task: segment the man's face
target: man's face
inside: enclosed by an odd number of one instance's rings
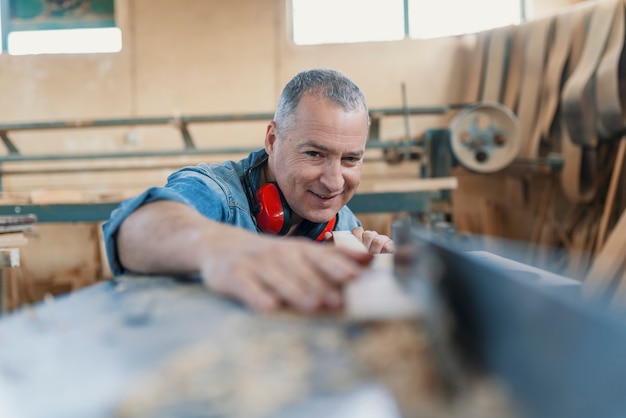
[[[267,180],[277,182],[294,214],[298,217],[319,223],[329,221],[354,195],[360,181],[363,158],[368,131],[366,111],[362,110],[346,111],[331,101],[311,95],[304,95],[297,107],[293,129],[286,131],[277,131],[273,121],[268,127],[265,143],[265,147],[269,157]]]

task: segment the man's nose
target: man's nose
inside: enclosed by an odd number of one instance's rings
[[[324,186],[331,192],[340,192],[343,188],[345,181],[343,175],[343,168],[340,161],[329,161],[325,166],[324,170],[321,177],[321,181]]]

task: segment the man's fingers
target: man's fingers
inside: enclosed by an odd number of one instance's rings
[[[358,240],[362,242],[367,251],[372,254],[385,253],[392,253],[395,248],[392,240],[386,235],[379,234],[375,231],[365,230],[361,227],[354,227],[351,232]]]
[[[218,267],[212,264],[204,266],[202,274],[207,285],[216,292],[240,300],[255,310],[264,312],[276,310],[284,304],[304,312],[314,312],[325,308],[336,309],[343,305],[342,285],[355,278],[373,260],[373,254],[364,251],[334,246],[324,246],[302,239],[282,239],[278,241],[265,241],[266,246],[255,248],[255,257],[226,257]]]
[[[343,297],[339,287],[356,277],[363,267],[371,262],[373,255],[360,251],[321,246],[308,242],[294,242],[280,249],[275,249],[279,253],[284,251],[288,252],[273,258],[276,263],[266,267],[259,276],[266,286],[272,288],[288,305],[305,312],[313,312],[325,307],[332,309],[338,309],[343,303]]]
[[[306,267],[301,264],[298,265],[298,271],[291,267],[294,264],[280,264],[268,263],[259,274],[259,278],[267,286],[271,288],[284,300],[290,305],[304,311],[313,311],[317,309],[321,303],[320,298],[311,286],[307,286],[304,276],[306,275]],[[285,258],[277,257],[276,259],[278,263]]]
[[[351,232],[355,236],[359,239],[359,241],[363,242],[363,237],[364,229],[361,227],[354,227]]]
[[[393,252],[394,247],[393,242],[388,236],[379,234],[374,231],[364,231],[362,234],[362,241],[364,245],[368,250],[371,254],[386,253]]]
[[[395,250],[395,246],[394,242],[390,239],[384,244],[382,252],[380,253],[393,253]]]
[[[205,284],[215,292],[237,299],[249,306],[256,311],[267,312],[273,311],[279,308],[280,304],[280,297],[273,292],[272,289],[265,286],[259,281],[247,275],[235,275],[229,278],[214,275],[209,277],[204,277]]]
[[[327,253],[324,257],[324,262],[319,261],[314,264],[324,277],[339,285],[344,284],[353,279],[362,271],[363,267],[368,266],[373,259],[373,255],[363,251],[342,247],[334,247],[331,253]],[[313,260],[317,255],[309,253],[308,256]]]
[[[247,278],[249,279],[242,280],[242,286],[236,291],[240,294],[232,296],[238,297],[245,303],[253,309],[262,312],[271,312],[276,310],[281,306],[280,298],[270,289],[264,286],[259,282],[253,279]]]

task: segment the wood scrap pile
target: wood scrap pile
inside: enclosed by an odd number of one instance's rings
[[[24,215],[14,215],[0,216],[0,268],[6,269],[0,280],[0,305],[3,310],[14,310],[20,303],[19,289],[21,285],[18,281],[13,269],[21,267],[20,248],[25,246],[28,242],[28,238],[27,234],[32,230],[37,218],[35,214],[26,214]]]

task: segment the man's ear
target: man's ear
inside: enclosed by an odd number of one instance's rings
[[[267,127],[265,141],[265,149],[268,154],[271,154],[276,140],[276,125],[274,121],[271,121],[268,125]]]

